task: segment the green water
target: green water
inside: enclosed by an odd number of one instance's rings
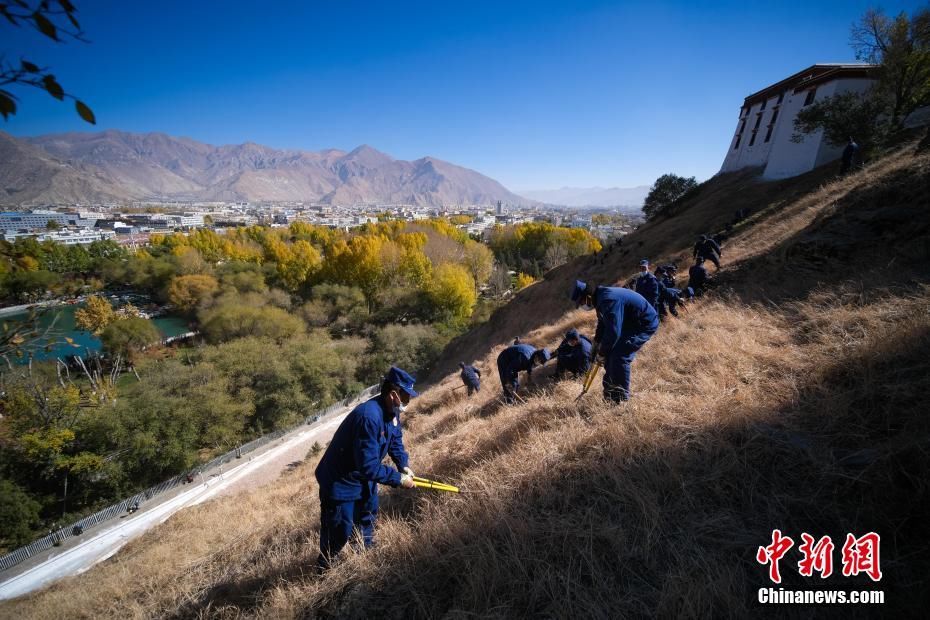
[[[57,342],[48,352],[40,348],[34,352],[34,360],[41,361],[74,354],[86,356],[88,351],[95,352],[101,349],[101,341],[90,332],[82,331],[76,327],[74,315],[76,309],[80,308],[84,304],[62,305],[46,309],[40,319],[40,331],[55,322],[49,336]],[[190,330],[186,321],[180,317],[165,316],[152,319],[164,338],[180,335]],[[10,321],[22,321],[28,317],[28,312],[0,317],[0,324]],[[71,338],[78,347],[74,347],[65,342],[66,337]],[[22,364],[28,361],[23,358]]]

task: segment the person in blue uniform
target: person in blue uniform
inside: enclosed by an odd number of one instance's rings
[[[480,379],[481,375],[480,370],[473,366],[467,365],[463,362],[460,362],[460,366],[461,370],[460,377],[467,389],[467,394],[469,397],[474,393],[480,391]]]
[[[516,394],[519,387],[518,373],[524,370],[527,374],[527,378],[531,379],[533,366],[542,365],[549,361],[551,356],[547,349],[535,349],[530,345],[521,343],[509,346],[500,353],[497,359],[497,364],[505,402],[512,405],[516,399]]]
[[[315,471],[319,487],[321,521],[320,550],[317,565],[322,571],[328,568],[356,530],[360,532],[365,548],[371,547],[378,510],[378,484],[385,484],[393,487],[414,488],[413,473],[409,467],[409,457],[404,447],[400,418],[411,398],[419,395],[413,390],[414,380],[407,372],[392,366],[383,380],[380,395],[357,406],[340,424]],[[396,468],[381,464],[386,455],[390,455]]]
[[[718,271],[720,268],[720,257],[722,253],[720,246],[715,240],[708,235],[705,234],[700,236],[693,249],[693,257],[711,261]]]
[[[654,309],[658,308],[659,300],[659,283],[656,277],[649,271],[650,263],[648,259],[642,259],[640,262],[640,268],[641,272],[635,277],[634,290],[643,297]]]
[[[587,373],[591,365],[593,352],[591,340],[586,336],[581,334],[575,329],[571,329],[566,333],[565,337],[556,352],[557,362],[557,368],[553,379],[560,380],[566,373],[576,376]]]
[[[664,317],[669,313],[678,318],[677,306],[681,301],[682,291],[675,286],[674,267],[669,265],[661,267],[657,268],[656,275],[659,287],[659,301],[657,309],[660,319]]]
[[[689,277],[688,286],[693,292],[693,296],[700,296],[705,290],[709,281],[709,276],[706,268],[704,265],[705,260],[701,257],[697,257],[693,266],[689,270]]]
[[[575,285],[570,298],[579,306],[597,311],[598,323],[594,341],[596,354],[603,357],[605,370],[603,388],[604,398],[618,403],[630,399],[630,385],[631,365],[638,351],[659,328],[659,320],[656,310],[642,295],[624,288],[599,286],[595,287],[578,280]]]

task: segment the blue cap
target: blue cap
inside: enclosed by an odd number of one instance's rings
[[[640,266],[649,266],[650,263],[649,260],[644,258],[639,263]]]
[[[541,349],[537,349],[535,353],[543,358],[544,362],[543,363],[547,362],[551,359],[551,355],[547,349],[543,348]]]
[[[417,392],[413,390],[413,387],[415,380],[412,376],[402,369],[392,366],[385,377],[385,381],[389,382],[404,390],[408,394],[413,397],[419,396]]]
[[[580,300],[585,293],[587,286],[585,282],[580,280],[576,280],[573,290],[571,294],[571,301],[576,302]]]
[[[568,340],[574,340],[579,338],[579,332],[575,329],[573,328],[566,332],[565,337]]]

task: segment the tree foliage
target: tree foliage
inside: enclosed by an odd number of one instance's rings
[[[668,173],[661,176],[654,182],[644,202],[642,210],[647,219],[651,219],[660,214],[676,201],[680,199],[690,191],[698,187],[695,177],[683,177],[672,173]]]
[[[509,226],[496,226],[491,233],[489,244],[499,262],[513,269],[529,273],[535,277],[541,276],[549,248],[558,245],[562,246],[568,259],[601,250],[601,243],[588,231],[583,229],[559,227],[547,222],[533,222]]]
[[[851,44],[858,59],[879,65],[878,101],[886,101],[890,124],[893,130],[900,129],[908,115],[916,109],[930,104],[930,7],[923,7],[909,17],[904,11],[892,18],[876,8],[867,10],[857,24],[852,25]]]
[[[149,320],[137,317],[131,317],[116,321],[108,325],[100,334],[100,339],[105,350],[114,354],[120,354],[126,359],[135,360],[139,352],[145,348],[160,341],[161,337],[160,333],[153,323]]]
[[[84,307],[75,311],[75,320],[77,327],[83,330],[91,332],[95,334],[99,334],[111,323],[116,319],[116,314],[112,306],[108,300],[98,295],[90,295],[86,301]]]
[[[516,278],[515,283],[515,287],[518,291],[523,289],[531,285],[536,282],[536,279],[531,275],[523,273],[519,273]]]
[[[436,313],[441,319],[454,323],[464,322],[470,316],[475,304],[477,297],[473,280],[464,267],[448,263],[439,266],[435,271],[432,281],[428,290],[428,296],[434,307]]]
[[[266,306],[262,307],[252,307],[235,304],[222,304],[201,313],[202,330],[210,342],[224,342],[248,336],[263,337],[279,342],[301,334],[305,331],[305,325],[299,318],[279,308]]]
[[[19,486],[9,480],[0,479],[0,553],[25,544],[32,540],[33,532],[40,522],[39,513],[41,506]]]
[[[191,313],[207,300],[212,299],[213,295],[219,290],[219,284],[214,277],[207,275],[184,275],[173,278],[168,289],[168,300],[183,313]]]
[[[43,0],[39,1],[15,0],[13,2],[0,4],[0,14],[4,19],[0,21],[4,26],[23,27],[34,30],[52,41],[61,42],[68,38],[79,41],[85,41],[83,32],[77,19],[77,9],[70,0]],[[11,116],[16,114],[18,98],[6,88],[17,86],[37,88],[44,91],[54,98],[61,101],[67,98],[74,100],[76,112],[85,121],[94,125],[96,121],[93,111],[84,103],[65,91],[49,69],[29,60],[20,57],[18,65],[0,58],[0,86],[6,87],[0,89],[0,113],[6,121]]]
[[[866,93],[845,92],[827,97],[801,109],[795,119],[792,142],[802,142],[806,135],[822,129],[824,138],[829,144],[837,147],[845,145],[851,136],[866,150],[884,141],[890,128],[886,114],[887,104],[878,91],[873,90]]]
[[[851,29],[851,43],[857,58],[877,65],[877,83],[865,93],[843,92],[830,96],[802,109],[795,118],[793,141],[801,143],[806,135],[822,130],[827,141],[834,146],[842,146],[851,137],[867,152],[894,139],[911,113],[921,107],[930,105],[930,8],[923,8],[910,18],[903,12],[893,18],[876,9],[868,9]]]

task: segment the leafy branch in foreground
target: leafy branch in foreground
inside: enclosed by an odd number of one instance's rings
[[[23,0],[12,0],[10,4],[0,4],[0,14],[11,26],[32,28],[44,36],[56,42],[62,42],[64,38],[70,38],[87,43],[75,14],[77,10],[69,0],[45,0],[31,4]],[[19,100],[11,91],[3,87],[16,86],[31,87],[46,91],[52,97],[60,101],[66,98],[74,100],[76,112],[86,123],[97,124],[93,111],[83,102],[64,90],[55,77],[47,68],[21,57],[18,63],[11,62],[0,56],[0,113],[6,121],[18,111],[17,104]]]

